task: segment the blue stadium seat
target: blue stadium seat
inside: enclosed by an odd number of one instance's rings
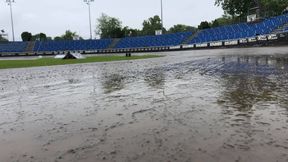
[[[286,15],[282,15],[275,17],[269,18],[257,23],[244,23],[225,26],[214,28],[204,30],[200,31],[196,37],[189,42],[189,44],[200,43],[208,42],[225,40],[229,40],[243,38],[254,37],[258,35],[263,35],[271,33],[272,31],[285,24],[288,23],[288,14],[284,14]]]
[[[182,43],[184,41],[190,36],[192,35],[192,32],[178,32],[180,33],[168,34],[161,35],[155,36],[150,36],[132,37],[128,37],[121,39],[115,48],[135,48],[150,47],[154,47],[173,46],[178,45]]]
[[[10,42],[6,43],[0,43],[0,52],[4,52],[2,53],[7,52],[7,53],[10,52],[23,52],[25,51],[27,46],[27,42]]]
[[[98,50],[107,48],[112,42],[112,39],[103,39],[99,40],[83,40],[67,41],[63,40],[59,41],[43,41],[39,42],[39,41],[36,42],[34,47],[34,51],[42,51],[40,52],[49,51],[56,51],[77,50]]]
[[[278,16],[274,17],[265,19],[260,22],[248,23],[242,23],[203,30],[198,33],[188,44],[202,43],[216,41],[222,41],[243,38],[256,37],[254,36],[269,34],[276,29],[288,23],[288,14]],[[192,36],[192,32],[178,32],[180,33],[168,34],[153,36],[129,37],[123,38],[118,42],[114,48],[118,49],[125,48],[157,47],[174,46],[182,44],[186,40],[191,36]],[[86,40],[64,41],[66,40],[58,41],[36,41],[33,51],[38,52],[68,51],[93,50],[99,50],[108,48],[112,43],[114,39],[101,39],[99,40]],[[10,42],[0,44],[0,52],[25,52],[28,44],[27,42]],[[284,31],[288,31],[288,28],[284,28]]]

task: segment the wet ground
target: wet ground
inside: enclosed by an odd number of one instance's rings
[[[190,162],[288,162],[288,48],[284,47],[279,48],[260,48],[192,51],[165,53],[166,57],[142,60],[47,67],[20,69],[0,70],[0,162],[68,162],[72,161],[89,162],[139,162],[167,162],[171,161]]]

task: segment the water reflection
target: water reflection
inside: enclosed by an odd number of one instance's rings
[[[165,77],[164,70],[160,68],[154,68],[156,69],[151,69],[145,72],[144,77],[145,82],[152,88],[159,89],[163,89],[165,84]]]
[[[267,145],[271,147],[275,140],[282,137],[276,135],[267,139],[261,136],[267,131],[267,127],[272,128],[269,126],[276,124],[279,126],[285,123],[275,122],[276,114],[285,114],[285,109],[280,106],[287,105],[286,99],[288,91],[287,76],[287,67],[288,63],[286,58],[282,58],[266,56],[261,57],[259,56],[239,56],[237,57],[224,57],[220,60],[222,61],[222,66],[218,73],[220,77],[219,81],[220,89],[220,94],[218,98],[218,104],[222,106],[222,113],[226,128],[233,132],[227,139],[226,143],[231,147],[246,151],[251,150],[255,145],[259,144],[259,138],[267,141],[263,146]],[[280,132],[283,129],[278,128]]]
[[[222,86],[223,87],[223,91],[219,101],[224,102],[228,104],[227,106],[231,106],[236,108],[240,111],[248,111],[258,102],[262,102],[275,101],[277,98],[273,92],[277,91],[277,86],[275,82],[274,82],[270,79],[264,76],[249,76],[239,75],[235,75],[233,76],[225,76],[221,79],[222,81],[221,87]]]
[[[283,79],[284,76],[287,81],[287,72],[286,68],[288,64],[287,59],[283,58],[277,58],[265,56],[266,57],[252,57],[246,56],[244,57],[230,57],[223,59],[222,57],[222,61],[225,60],[222,69],[221,74],[221,86],[224,88],[220,97],[219,102],[223,102],[227,106],[236,108],[240,111],[249,111],[256,103],[261,102],[265,102],[276,101],[284,95],[280,90],[288,86],[278,81]]]
[[[103,79],[102,86],[103,84],[104,93],[111,93],[117,91],[118,91],[124,88],[125,85],[124,80],[125,82],[125,77],[119,74],[112,74],[107,76],[105,75],[104,74],[102,81]]]
[[[263,56],[240,56],[232,55],[228,56],[216,55],[195,57],[191,55],[185,57],[179,54],[179,57],[163,57],[163,59],[108,63],[74,65],[34,69],[1,71],[2,78],[8,78],[6,83],[1,84],[4,93],[0,99],[2,113],[0,117],[0,130],[1,134],[0,161],[31,161],[29,157],[33,155],[32,161],[39,161],[46,159],[50,161],[129,161],[133,159],[145,161],[267,161],[286,161],[288,154],[287,124],[288,114],[288,72],[286,56],[277,57]],[[19,145],[30,148],[23,153]],[[32,75],[41,77],[34,77],[28,80],[26,78]],[[13,73],[17,76],[20,80],[13,77]],[[169,155],[166,159],[163,155]]]
[[[235,75],[244,74],[248,74],[249,76],[254,75],[268,76],[271,75],[279,75],[287,72],[288,62],[287,58],[283,57],[260,56],[241,56],[233,57],[230,56],[226,57],[222,57],[222,61],[223,67],[222,65],[221,72],[224,74]]]

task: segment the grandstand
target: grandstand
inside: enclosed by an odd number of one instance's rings
[[[199,32],[197,36],[188,43],[190,44],[208,42],[218,41],[225,40],[232,40],[241,38],[245,38],[254,37],[260,35],[266,35],[271,33],[276,29],[282,26],[287,23],[288,23],[288,16],[287,14],[285,15],[281,15],[279,16],[266,19],[258,23],[244,23],[232,25],[203,30]]]
[[[244,43],[254,42],[258,40],[269,40],[279,38],[276,34],[288,32],[288,13],[282,15],[262,20],[256,22],[242,23],[213,28],[202,30],[196,33],[186,32],[153,36],[129,37],[118,39],[83,40],[67,41],[47,41],[25,42],[12,42],[0,44],[0,52],[2,55],[8,53],[43,54],[70,51],[77,51],[95,53],[108,53],[134,51],[150,51],[183,49],[184,48],[207,47],[211,46],[236,45],[241,42]]]
[[[190,36],[192,35],[192,32],[182,32],[178,33],[172,34],[167,34],[156,36],[152,36],[134,37],[129,37],[121,39],[119,43],[116,46],[116,48],[131,48],[154,47],[171,46],[175,46],[180,44],[184,41]]]
[[[112,39],[103,39],[99,40],[87,40],[63,41],[65,40],[57,41],[37,41],[35,44],[33,51],[41,52],[50,51],[66,51],[83,50],[88,50],[103,49],[108,48],[108,46],[112,43]]]
[[[27,46],[27,42],[6,42],[8,43],[4,42],[6,43],[0,43],[0,53],[10,53],[17,52],[22,53],[20,52],[25,52],[25,50]]]

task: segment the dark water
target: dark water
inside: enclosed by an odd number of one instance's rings
[[[137,161],[144,162],[149,161],[166,162],[170,161],[189,162],[242,162],[288,162],[288,48],[284,47],[280,48],[262,48],[219,50],[211,50],[165,53],[166,57],[144,60],[47,67],[5,70],[0,70],[0,161],[36,161],[50,162],[59,161],[86,161],[90,162],[107,161],[127,162]]]

